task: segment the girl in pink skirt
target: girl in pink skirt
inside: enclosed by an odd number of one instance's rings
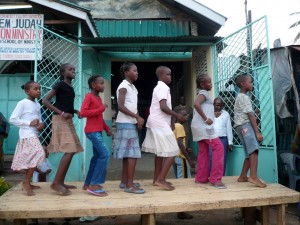
[[[16,126],[20,127],[19,132],[19,139],[17,144],[16,149],[11,168],[15,171],[25,170],[25,177],[22,186],[27,195],[30,196],[34,195],[33,189],[40,188],[39,186],[35,186],[30,183],[34,170],[35,172],[36,167],[41,165],[45,158],[45,154],[42,146],[39,140],[39,133],[44,127],[41,117],[40,105],[35,99],[40,97],[41,92],[40,90],[40,86],[37,82],[29,81],[22,86],[22,89],[24,89],[28,97],[20,101],[15,108],[10,118],[10,123]]]

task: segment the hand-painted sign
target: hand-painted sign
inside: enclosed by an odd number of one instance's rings
[[[35,60],[36,54],[38,55],[39,60],[42,56],[41,52],[43,44],[43,30],[39,27],[43,26],[43,21],[44,19],[42,14],[0,14],[0,60]]]

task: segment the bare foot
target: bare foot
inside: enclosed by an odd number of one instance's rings
[[[62,185],[55,184],[51,184],[50,188],[55,191],[60,195],[64,196],[70,194],[71,192]]]
[[[41,189],[41,187],[39,186],[30,184],[31,189]]]
[[[166,183],[170,186],[174,185],[170,182],[166,181],[164,182]],[[158,183],[157,185],[155,181],[153,181],[152,185],[155,186],[159,186]]]
[[[159,186],[165,190],[170,191],[174,190],[176,188],[168,184],[168,182],[164,181],[155,181],[156,186]]]
[[[23,183],[22,185],[22,189],[25,191],[28,196],[34,196],[35,194],[31,188],[30,184]]]
[[[63,184],[63,187],[67,189],[77,189],[77,187],[73,185],[69,185]]]
[[[253,179],[254,178],[249,177],[248,179],[248,183],[249,182],[257,186],[257,187],[264,188],[267,186],[266,184],[262,183],[259,179],[258,177],[257,179],[257,177]]]
[[[248,177],[242,177],[240,176],[237,180],[237,182],[248,182]]]

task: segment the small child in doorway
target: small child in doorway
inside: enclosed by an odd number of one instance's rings
[[[248,182],[252,183],[258,187],[264,188],[267,184],[262,183],[257,176],[258,154],[259,146],[259,142],[263,142],[263,137],[259,130],[253,111],[251,102],[249,96],[247,96],[247,93],[253,90],[253,81],[250,75],[244,74],[246,75],[239,75],[236,79],[236,85],[240,88],[240,92],[237,97],[235,101],[234,110],[234,127],[243,145],[246,155],[243,166],[238,182]],[[249,168],[250,170],[250,175],[248,178],[247,175]]]
[[[166,177],[172,165],[173,165],[175,156],[179,154],[179,148],[174,134],[171,128],[171,118],[172,116],[181,122],[185,122],[186,118],[180,114],[173,111],[172,112],[170,89],[168,86],[171,82],[171,71],[168,67],[164,66],[159,66],[156,70],[156,75],[159,80],[157,86],[154,88],[152,98],[150,109],[150,114],[147,121],[146,128],[147,126],[147,131],[145,139],[142,145],[142,150],[146,152],[155,153],[155,167],[153,183],[154,186],[159,186],[165,190],[170,191],[176,189],[171,183],[166,181]]]
[[[87,117],[87,120],[85,128],[85,132],[88,139],[92,142],[93,148],[93,157],[91,158],[90,165],[84,184],[83,189],[94,195],[102,197],[107,195],[101,184],[105,183],[109,156],[109,152],[107,148],[104,143],[103,138],[102,131],[105,129],[107,136],[111,136],[110,129],[103,119],[103,114],[106,108],[108,107],[107,104],[103,104],[99,93],[104,91],[105,88],[104,83],[104,79],[98,75],[94,75],[89,78],[88,83],[91,90],[91,93],[86,94],[81,107],[80,114],[83,117]]]
[[[176,156],[173,165],[174,174],[177,179],[187,178],[191,178],[191,173],[190,168],[195,166],[195,164],[190,158],[186,148],[186,137],[185,130],[183,124],[182,124],[177,121],[175,121],[174,128],[173,132],[174,132],[176,138],[180,149],[180,154]],[[187,213],[183,212],[178,212],[176,216],[180,219],[193,219],[193,216]],[[177,112],[183,116],[188,119],[189,115],[185,109],[178,109]]]
[[[49,180],[49,174],[50,174],[52,170],[52,166],[48,158],[49,153],[47,151],[47,147],[43,145],[43,148],[45,152],[45,159],[41,165],[37,167],[33,174],[32,181],[33,182],[48,182]]]
[[[52,135],[51,140],[47,148],[49,153],[53,153],[60,152],[64,153],[61,159],[54,179],[50,187],[60,195],[64,196],[71,193],[69,189],[74,189],[78,187],[70,185],[65,184],[65,177],[67,173],[73,157],[75,153],[83,151],[72,120],[75,113],[80,119],[80,115],[78,110],[74,109],[75,92],[72,86],[72,80],[75,79],[75,68],[71,63],[67,63],[60,66],[60,82],[56,83],[44,98],[43,101],[44,106],[53,111],[52,120]],[[55,103],[52,105],[50,101],[55,97],[56,99]]]
[[[39,98],[41,94],[40,86],[37,82],[29,81],[22,86],[25,91],[28,97],[20,101],[14,109],[10,118],[10,123],[16,126],[20,127],[19,134],[19,138],[11,167],[14,171],[18,171],[25,170],[25,177],[22,184],[23,189],[29,197],[34,195],[33,189],[37,189],[41,187],[30,184],[33,173],[38,165],[39,167],[45,159],[45,153],[39,139],[39,133],[44,127],[41,117],[41,106],[37,101],[36,103],[36,98]]]
[[[191,125],[192,132],[193,136],[193,140],[198,142],[198,148],[197,167],[195,181],[197,183],[205,183],[210,182],[215,188],[223,189],[227,187],[222,183],[222,179],[224,168],[224,148],[222,143],[216,133],[213,126],[214,120],[214,110],[212,98],[210,97],[208,93],[212,88],[211,79],[208,74],[202,74],[197,77],[196,82],[197,88],[200,90],[194,104],[194,114]],[[209,172],[209,148],[213,149],[212,150],[212,162],[211,169]]]

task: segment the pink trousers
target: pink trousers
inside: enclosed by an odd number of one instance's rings
[[[198,148],[197,169],[195,178],[195,182],[205,183],[208,182],[214,184],[220,181],[221,181],[223,175],[224,165],[224,148],[222,143],[219,138],[215,138],[215,139],[208,140],[210,139],[205,139],[198,142]],[[209,173],[209,147],[211,147],[212,151],[212,164],[210,174]]]

